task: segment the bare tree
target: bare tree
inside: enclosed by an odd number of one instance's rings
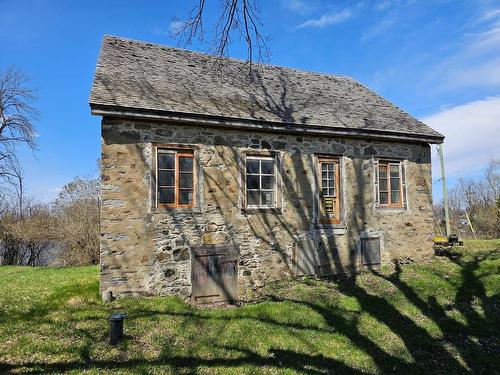
[[[449,191],[449,201],[450,223],[455,233],[466,237],[471,236],[475,237],[494,238],[500,237],[500,160],[492,159],[485,171],[484,176],[479,180],[475,180],[468,178],[459,178],[458,184]],[[436,228],[442,233],[443,212],[443,208],[440,204],[435,207]]]
[[[17,146],[24,145],[33,150],[36,148],[36,137],[33,123],[38,117],[38,113],[33,104],[35,98],[31,89],[27,87],[27,77],[17,70],[11,68],[4,72],[0,72],[0,183],[1,187],[0,192],[0,199],[5,199],[6,192],[13,188],[22,201],[22,177],[20,165],[17,156]]]
[[[228,49],[234,36],[244,39],[247,47],[247,60],[251,63],[255,58],[259,61],[269,61],[269,50],[267,44],[268,37],[262,34],[260,30],[264,27],[260,17],[256,0],[221,0],[220,5],[219,16],[214,26],[215,39],[212,48],[212,53],[220,58],[228,55]],[[204,41],[204,16],[206,12],[206,0],[198,0],[197,5],[193,7],[187,20],[176,20],[179,24],[175,33],[181,44],[191,44],[193,39],[197,38],[201,41]]]
[[[21,206],[23,210],[22,214],[17,206],[19,203],[14,202],[6,208],[6,212],[0,217],[0,264],[36,266],[43,265],[48,259],[48,254],[55,244],[56,222],[48,205],[40,204],[30,200],[25,200]]]
[[[57,219],[57,234],[58,242],[61,247],[61,253],[59,258],[61,265],[74,265],[97,264],[99,260],[100,223],[99,218],[100,212],[99,181],[96,179],[79,177],[64,186],[58,197],[54,203],[55,214]]]

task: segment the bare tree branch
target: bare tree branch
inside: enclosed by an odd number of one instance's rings
[[[268,37],[263,35],[260,31],[263,27],[262,21],[259,16],[256,0],[221,0],[220,15],[214,26],[215,39],[212,44],[211,53],[220,58],[228,56],[228,50],[232,40],[232,36],[237,36],[244,39],[247,46],[247,62],[252,63],[255,59],[260,62],[267,62],[269,59],[269,50],[267,44]],[[180,44],[187,45],[191,44],[195,38],[204,41],[204,34],[203,21],[206,8],[206,0],[198,0],[198,4],[191,10],[189,17],[185,20],[176,20],[179,24],[174,33],[177,37]]]
[[[0,196],[6,196],[6,191],[13,187],[19,197],[22,187],[22,178],[20,165],[17,156],[17,147],[23,144],[32,150],[36,150],[36,136],[33,122],[37,120],[38,116],[38,112],[33,105],[35,98],[32,90],[27,87],[28,78],[19,71],[11,68],[4,72],[0,72]]]
[[[97,264],[99,260],[100,222],[99,216],[100,214],[100,187],[98,179],[78,177],[69,183],[65,185],[57,198],[54,202],[54,212],[57,218],[58,227],[56,236],[61,246],[62,251],[59,256],[61,264],[69,265]]]
[[[461,236],[477,235],[484,238],[498,238],[500,235],[500,160],[492,159],[486,169],[483,177],[478,180],[463,177],[459,178],[458,182],[449,192],[449,204],[451,224],[456,232]],[[436,218],[442,219],[443,207],[438,205],[436,212]]]

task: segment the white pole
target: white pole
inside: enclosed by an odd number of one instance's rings
[[[439,157],[440,158],[441,172],[442,181],[443,197],[443,201],[445,213],[446,232],[446,236],[449,236],[451,231],[450,230],[449,214],[448,207],[448,197],[447,192],[446,181],[444,161],[443,144],[438,144],[437,148]]]

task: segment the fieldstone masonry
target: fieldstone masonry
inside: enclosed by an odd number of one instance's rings
[[[425,143],[400,143],[354,139],[252,132],[165,123],[153,123],[102,117],[102,132],[101,292],[112,291],[114,296],[155,294],[180,296],[187,299],[191,293],[191,249],[200,246],[232,245],[238,257],[238,296],[244,300],[251,290],[269,281],[293,276],[297,254],[307,246],[313,246],[317,258],[316,273],[321,275],[352,271],[359,268],[359,238],[370,234],[380,236],[382,262],[403,257],[421,259],[432,255],[432,208],[430,146]],[[153,144],[173,144],[192,145],[198,165],[197,207],[193,209],[159,209],[154,206]],[[280,208],[269,211],[245,211],[242,207],[242,196],[240,159],[242,154],[253,150],[271,150],[277,152],[280,158],[281,196]],[[343,224],[334,226],[318,226],[313,160],[314,154],[329,154],[341,157],[341,183]],[[378,158],[405,159],[408,206],[404,209],[380,209],[374,207],[373,160]]]

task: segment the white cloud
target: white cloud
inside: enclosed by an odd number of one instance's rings
[[[491,10],[486,10],[480,18],[479,21],[480,22],[489,21],[487,20],[493,19],[498,16],[500,15],[500,9],[489,9]]]
[[[391,5],[391,1],[389,0],[380,0],[376,2],[374,6],[374,9],[378,11],[382,11],[389,7]]]
[[[176,34],[180,31],[184,24],[184,22],[179,20],[174,20],[170,22],[168,29],[168,31],[171,35],[175,35]]]
[[[448,109],[422,119],[423,122],[445,135],[444,149],[446,165],[446,172],[448,177],[457,177],[471,175],[486,167],[490,159],[500,157],[499,139],[500,135],[500,96],[497,96],[468,103]],[[433,173],[435,177],[439,176],[439,163],[433,162]]]
[[[455,53],[438,64],[430,71],[429,78],[432,82],[435,80],[440,83],[438,88],[447,90],[452,89],[472,87],[485,87],[500,86],[500,9],[490,9],[477,16],[475,26],[479,31],[468,33]]]
[[[174,20],[170,22],[170,24],[166,28],[162,26],[163,27],[154,27],[150,28],[150,32],[157,35],[167,36],[172,37],[176,35],[180,30],[184,24],[184,22],[179,20]]]
[[[324,14],[320,18],[308,20],[296,27],[298,29],[308,27],[323,28],[327,26],[344,22],[351,18],[353,14],[351,10],[346,9],[340,12]]]
[[[286,0],[282,2],[283,7],[293,12],[301,14],[306,14],[308,13],[312,10],[312,6],[310,2],[306,2],[301,0]]]
[[[367,41],[391,28],[396,22],[397,18],[396,17],[392,17],[390,18],[386,18],[376,24],[365,32],[363,34],[361,37],[361,41]]]
[[[470,52],[489,52],[490,48],[494,48],[500,46],[500,19],[498,22],[494,24],[491,28],[483,32],[477,34],[474,38],[473,43],[469,47]]]

